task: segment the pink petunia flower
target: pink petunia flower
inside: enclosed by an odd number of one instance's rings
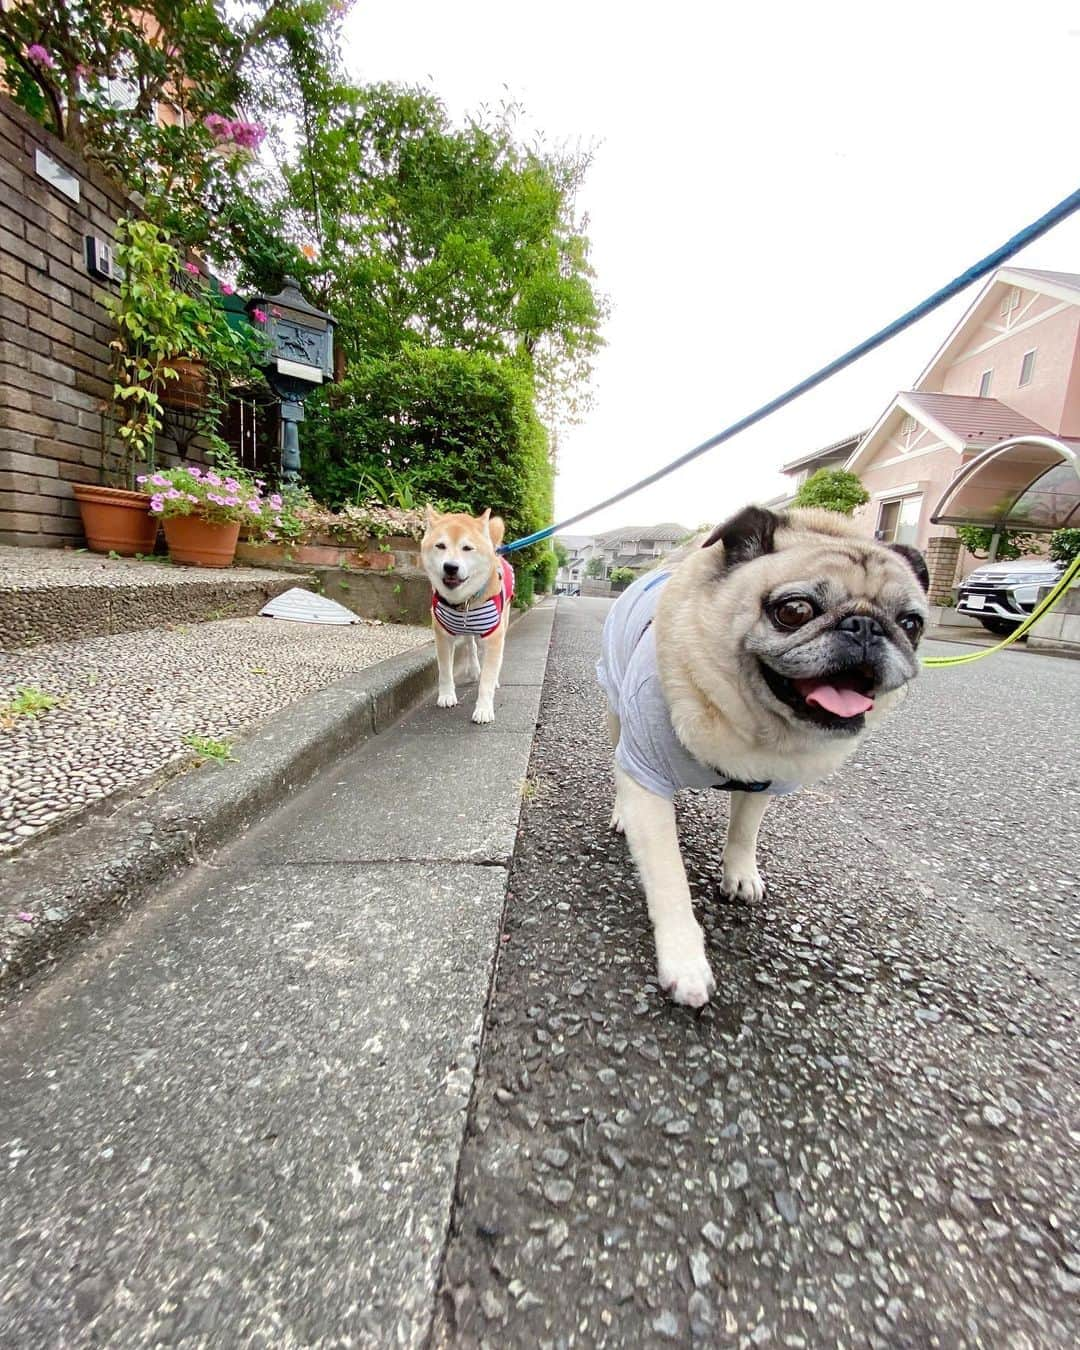
[[[150,509],[152,513],[157,514],[161,513],[164,509],[164,500],[160,495],[156,495],[151,498]]]
[[[265,311],[260,308],[254,308],[251,313],[251,316],[254,321],[261,324],[266,323],[268,317]]]
[[[202,470],[198,464],[192,464],[185,466],[187,472],[195,479],[200,479],[202,475]]]
[[[56,61],[48,50],[39,43],[34,43],[27,46],[24,53],[26,59],[44,69],[51,70],[56,69]]]
[[[250,499],[245,504],[250,513],[257,515],[261,515],[261,506],[258,500],[254,499]]]
[[[170,486],[170,480],[162,474],[156,473],[149,480],[154,486],[161,487],[166,487]]]
[[[225,479],[223,486],[227,492],[236,493],[240,491],[240,486],[236,480],[232,477]]]
[[[189,261],[184,264],[184,268],[191,276],[200,276],[200,268],[194,263]]]
[[[274,493],[269,497],[269,501],[272,507],[279,509],[283,506],[283,500],[280,494]]]
[[[239,496],[233,495],[224,499],[223,503],[225,506],[232,507],[239,505]]]
[[[187,500],[194,504],[198,504],[199,499],[196,495],[188,493],[187,496]]]
[[[225,505],[225,501],[220,494],[214,493],[208,493],[208,500],[219,505]]]
[[[149,476],[144,474],[145,475],[137,475],[136,480],[137,484],[141,485],[149,481]]]
[[[219,475],[212,471],[209,471],[205,476],[205,481],[214,487],[218,487],[222,486],[222,480]]]

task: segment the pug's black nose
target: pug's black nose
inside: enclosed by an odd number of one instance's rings
[[[885,637],[885,631],[877,619],[871,616],[859,615],[851,615],[844,618],[837,626],[838,630],[852,635],[862,645],[866,647],[872,640]]]
[[[449,578],[453,578],[457,576],[460,570],[460,563],[447,561],[443,565],[443,571],[445,576]]]

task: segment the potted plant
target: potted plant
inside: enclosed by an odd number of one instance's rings
[[[130,555],[152,551],[158,523],[147,511],[146,493],[136,491],[136,469],[144,463],[153,471],[156,440],[162,428],[167,405],[180,406],[198,413],[198,432],[213,452],[226,449],[217,427],[229,392],[234,386],[260,379],[256,362],[263,341],[251,328],[232,329],[219,302],[208,290],[195,263],[184,263],[162,228],[146,220],[120,221],[116,256],[123,273],[117,294],[104,301],[118,332],[111,345],[114,362],[113,408],[116,433],[106,450],[105,477],[113,481],[107,486],[74,487],[90,548]]]
[[[176,562],[212,567],[228,567],[234,559],[241,523],[258,534],[276,535],[284,503],[279,494],[266,495],[261,481],[256,481],[235,465],[219,463],[215,468],[186,463],[165,471],[139,476],[138,482],[148,499],[151,517],[162,521],[170,556]]]

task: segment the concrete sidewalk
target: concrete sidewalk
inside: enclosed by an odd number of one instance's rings
[[[9,1162],[0,1198],[0,1345],[420,1345],[428,1333],[495,953],[554,613],[549,605],[524,617],[511,634],[493,727],[471,725],[472,685],[457,709],[443,714],[428,706],[351,754],[214,859],[206,862],[8,1011],[0,1060],[0,1130]]]

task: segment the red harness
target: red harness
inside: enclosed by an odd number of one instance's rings
[[[485,638],[495,632],[502,620],[505,609],[511,602],[514,591],[514,572],[506,557],[500,557],[501,587],[496,594],[481,601],[469,600],[458,606],[452,605],[437,592],[433,593],[432,612],[435,619],[445,631],[455,636],[469,636]]]

